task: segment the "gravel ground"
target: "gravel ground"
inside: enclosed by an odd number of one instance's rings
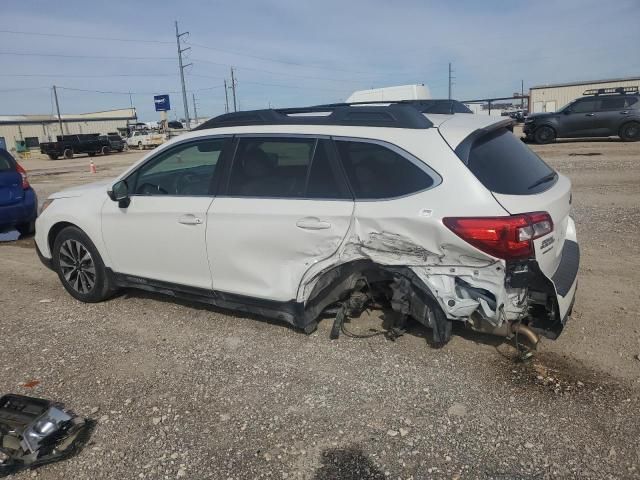
[[[569,175],[574,183],[574,207],[583,258],[574,316],[557,342],[545,341],[531,363],[516,363],[513,349],[499,339],[459,330],[443,350],[430,349],[425,339],[430,332],[416,325],[395,343],[380,335],[367,339],[328,340],[331,320],[322,321],[316,333],[308,337],[283,325],[131,290],[105,303],[85,306],[65,293],[56,276],[38,263],[31,238],[0,245],[0,392],[14,392],[56,399],[98,422],[89,445],[75,458],[18,475],[14,478],[73,479],[225,479],[498,478],[505,479],[572,478],[640,478],[640,329],[638,325],[640,264],[640,144],[608,142],[567,142],[534,148],[559,171]],[[96,159],[98,175],[88,174],[88,158],[50,162],[35,159],[24,162],[42,201],[50,192],[99,177],[113,176],[140,156],[139,152]],[[383,312],[368,312],[347,326],[359,334],[381,328]],[[23,386],[32,380],[40,382],[33,388]]]

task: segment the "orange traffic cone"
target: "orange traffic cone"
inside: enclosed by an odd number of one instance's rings
[[[94,174],[97,173],[97,170],[95,165],[93,161],[91,161],[90,164],[90,173]]]

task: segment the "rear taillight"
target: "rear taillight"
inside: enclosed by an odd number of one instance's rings
[[[21,174],[22,180],[22,188],[26,190],[26,189],[30,188],[30,185],[28,181],[27,174],[26,170],[19,164],[17,164],[17,172]]]
[[[532,241],[553,232],[553,222],[549,214],[545,212],[535,212],[504,217],[486,217],[444,218],[443,223],[458,236],[480,250],[492,256],[506,260],[528,258],[532,257],[534,253]]]

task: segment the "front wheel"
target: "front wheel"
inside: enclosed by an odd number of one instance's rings
[[[140,150],[144,150],[144,146],[141,141],[140,143],[139,141],[138,145],[138,149]]]
[[[95,303],[107,299],[114,291],[111,282],[99,253],[90,239],[83,231],[76,227],[72,226],[63,229],[55,239],[53,247],[53,258],[54,268],[67,292],[78,300],[88,303]]]
[[[110,148],[106,146],[103,146],[101,150],[102,155],[108,155],[110,152]]]
[[[71,149],[65,149],[63,153],[63,154],[66,159],[70,159],[73,158],[73,150]]]
[[[620,136],[623,141],[640,141],[640,122],[628,122],[623,125],[620,130]]]
[[[553,142],[556,138],[556,133],[552,127],[546,126],[541,126],[536,129],[534,135],[534,139],[536,143],[541,144],[547,144]]]

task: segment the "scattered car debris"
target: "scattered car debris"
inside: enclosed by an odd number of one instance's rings
[[[88,438],[91,430],[91,422],[72,413],[61,404],[44,399],[12,394],[0,397],[0,478],[27,468],[32,468],[65,459],[76,453]]]

